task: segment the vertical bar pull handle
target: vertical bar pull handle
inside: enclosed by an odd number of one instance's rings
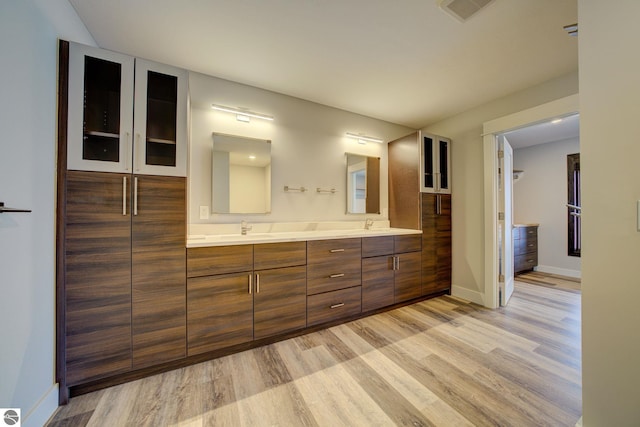
[[[136,167],[136,171],[140,171],[140,163],[142,155],[141,154],[141,144],[140,139],[141,141],[141,137],[140,133],[136,133],[136,141],[134,147],[135,148],[134,153],[134,160]]]
[[[260,278],[259,274],[256,274],[256,293],[259,293],[260,291]]]
[[[253,276],[254,275],[250,274],[248,276],[248,294],[252,295],[252,282]]]
[[[126,211],[127,197],[126,198],[127,190],[127,177],[123,175],[123,180],[122,199],[122,215],[125,216],[127,215]]]
[[[400,268],[400,261],[399,256],[397,256],[395,257],[396,263],[396,270],[399,270]]]
[[[133,199],[134,197],[133,206],[133,215],[136,216],[138,215],[138,177],[134,177],[134,190]]]
[[[131,164],[132,147],[131,146],[131,136],[130,132],[126,132],[126,144],[125,161],[124,170],[128,172]]]

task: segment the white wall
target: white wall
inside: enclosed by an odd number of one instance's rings
[[[364,146],[345,136],[346,132],[362,133],[390,141],[410,133],[412,129],[280,94],[196,73],[190,73],[191,113],[191,137],[189,173],[189,223],[238,223],[243,219],[253,222],[323,221],[362,219],[365,215],[346,215],[346,165],[345,152],[381,157],[381,217],[386,217],[388,204],[387,191],[386,145],[371,142]],[[211,162],[212,132],[271,140],[272,170],[272,213],[267,215],[213,215],[207,220],[199,220],[199,206],[211,206]],[[271,122],[254,119],[249,123],[240,122],[231,114],[210,109],[212,103],[249,109],[274,116],[275,120]],[[295,187],[303,186],[311,190],[304,193],[284,192],[284,185]],[[317,194],[316,187],[338,189],[337,194]]]
[[[581,271],[581,258],[567,255],[568,240],[567,221],[567,155],[581,152],[579,138],[572,139],[532,146],[514,150],[514,169],[519,169],[525,172],[513,187],[514,199],[514,223],[539,223],[538,236],[538,271],[580,277]]]
[[[640,3],[636,0],[620,0],[613,2],[594,0],[579,0],[579,28],[581,148],[583,227],[582,311],[583,327],[583,425],[587,427],[610,426],[640,426],[640,401],[638,389],[640,382],[640,310],[637,305],[640,300],[640,233],[637,229],[637,202],[640,198],[640,140],[639,100],[640,95],[640,54],[636,45],[640,37]]]
[[[0,68],[0,80],[3,84],[0,100],[0,200],[9,206],[31,209],[31,214],[0,214],[0,281],[1,285],[0,312],[0,407],[21,407],[24,426],[41,426],[57,407],[57,388],[55,383],[55,251],[54,225],[56,125],[57,37],[70,39],[96,45],[67,0],[5,0],[0,3],[0,54],[3,64]]]
[[[469,110],[453,117],[426,127],[423,131],[452,138],[452,294],[483,304],[484,301],[485,285],[484,198],[483,140],[482,135],[484,122],[530,108],[561,98],[578,93],[577,72],[575,72]]]

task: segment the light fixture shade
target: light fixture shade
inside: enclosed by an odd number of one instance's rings
[[[346,135],[351,138],[357,139],[359,143],[374,142],[379,143],[383,143],[382,139],[376,137],[368,136],[362,134],[358,134],[350,132],[346,132]],[[365,142],[360,142],[363,141]]]
[[[275,119],[271,116],[266,114],[254,112],[249,110],[230,107],[220,105],[216,104],[212,104],[212,109],[229,113],[236,114],[238,120],[248,122],[251,120],[246,119],[250,117],[269,121],[273,121]]]

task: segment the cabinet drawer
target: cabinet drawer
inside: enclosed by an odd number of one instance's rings
[[[285,242],[283,243],[276,243],[260,244],[254,245],[254,270],[260,270],[305,265],[307,260],[306,242]]]
[[[341,263],[348,259],[361,258],[361,238],[355,239],[342,239],[316,240],[307,242],[307,261],[309,265],[319,265],[334,262]]]
[[[533,269],[538,264],[537,257],[537,253],[530,254],[520,255],[516,256],[514,262],[514,272],[518,272]]]
[[[414,235],[408,235],[394,236],[394,253],[419,252],[422,248],[422,234],[416,234]]]
[[[361,311],[361,286],[350,288],[311,296],[307,297],[307,322],[308,326],[315,325],[359,314]]]
[[[311,241],[307,242],[307,291],[308,295],[332,291],[361,285],[361,239],[343,239]]]
[[[307,294],[310,295],[361,285],[361,260],[358,256],[357,258],[338,260],[321,264],[307,265]]]
[[[378,236],[376,237],[366,237],[362,239],[362,257],[364,258],[380,256],[385,255],[389,255],[393,254],[394,248],[394,236]]]
[[[537,253],[537,239],[521,239],[514,241],[514,247],[515,255],[523,255],[529,253]]]
[[[252,271],[253,267],[253,245],[238,245],[234,246],[225,246],[194,248],[187,249],[187,277],[197,277],[220,274],[224,274],[247,271]]]

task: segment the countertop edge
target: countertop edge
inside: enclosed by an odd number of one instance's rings
[[[232,246],[250,244],[261,244],[291,242],[322,240],[359,238],[389,236],[402,235],[414,235],[422,234],[421,230],[394,228],[374,230],[363,230],[359,233],[349,230],[349,233],[344,233],[345,230],[336,230],[334,234],[328,233],[327,231],[317,232],[289,232],[282,236],[278,236],[276,232],[271,236],[266,237],[262,236],[252,236],[250,233],[244,236],[237,236],[237,239],[229,239],[219,240],[203,238],[204,239],[187,239],[186,248],[210,247],[219,246]]]

